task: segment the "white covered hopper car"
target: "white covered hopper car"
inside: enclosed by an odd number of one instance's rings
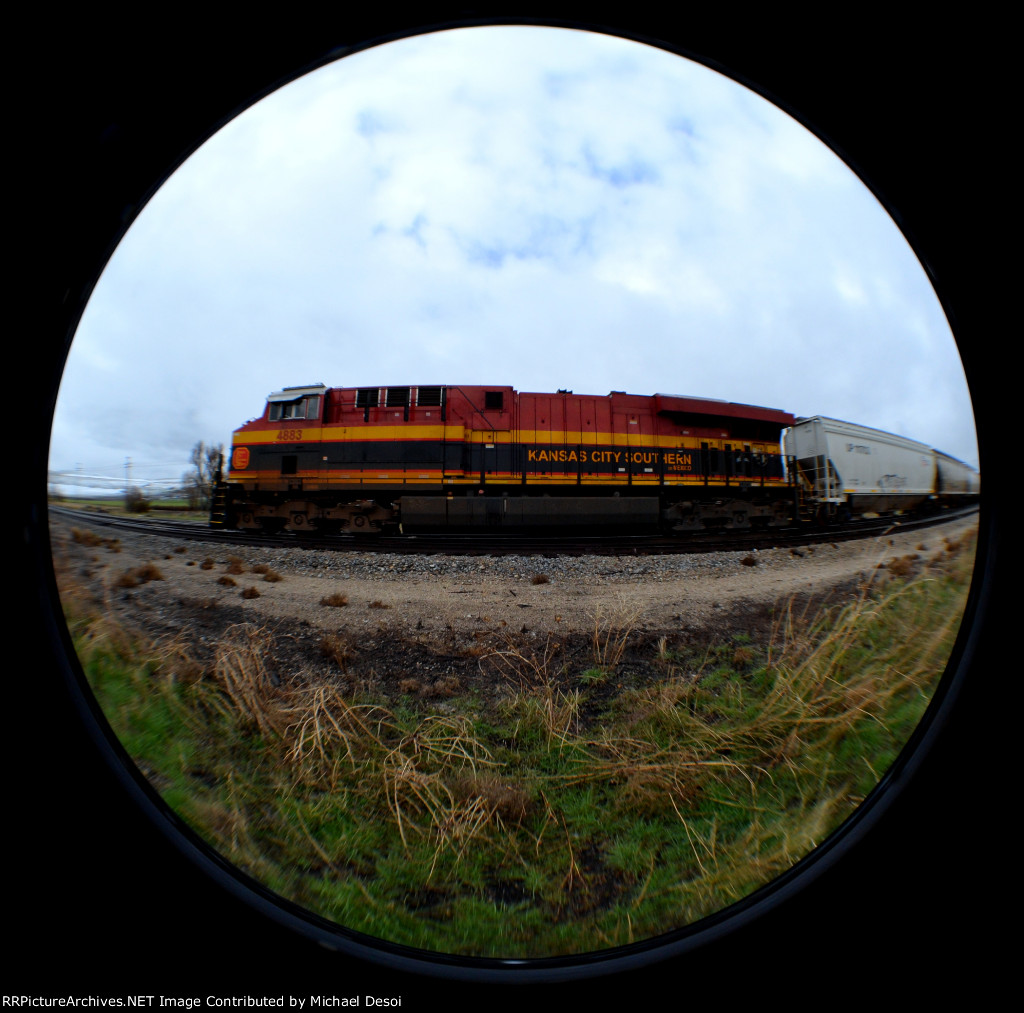
[[[924,506],[964,502],[980,494],[980,477],[976,469],[925,444],[882,431],[829,418],[818,416],[799,420],[783,434],[783,451],[807,512],[815,512],[819,518],[908,511]]]

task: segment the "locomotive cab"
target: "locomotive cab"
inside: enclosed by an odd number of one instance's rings
[[[300,387],[285,388],[268,396],[265,417],[270,422],[305,421],[315,421],[321,417],[321,407],[328,388],[323,384]]]

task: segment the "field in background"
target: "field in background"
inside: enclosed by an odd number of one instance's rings
[[[631,621],[595,619],[583,665],[562,661],[581,654],[554,638],[538,645],[513,634],[478,658],[481,668],[505,687],[495,702],[459,685],[441,701],[364,695],[344,688],[351,647],[343,638],[325,637],[321,648],[337,667],[336,681],[297,671],[277,679],[265,664],[274,647],[269,629],[240,624],[225,630],[212,659],[202,662],[186,637],[156,642],[112,622],[107,611],[62,572],[62,601],[85,673],[117,736],[167,804],[208,843],[240,869],[282,896],[349,929],[421,949],[476,956],[527,957],[582,953],[642,940],[688,925],[748,895],[793,865],[837,828],[878,783],[918,724],[949,656],[962,615],[973,563],[973,543],[948,543],[929,559],[896,558],[842,603],[818,610],[779,603],[773,632],[759,639],[741,633],[692,651],[673,651],[666,637],[650,649],[659,677],[644,685],[616,691],[614,674],[631,635]]]
[[[189,509],[187,500],[181,498],[165,497],[157,497],[146,500],[146,510],[129,509],[126,498],[122,495],[108,497],[52,497],[50,502],[63,508],[105,513],[122,516],[143,517],[148,513],[154,512],[163,519],[171,518],[206,522],[209,518],[209,510]]]

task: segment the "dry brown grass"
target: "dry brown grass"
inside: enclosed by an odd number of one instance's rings
[[[210,557],[205,557],[200,564],[200,569],[207,570],[212,569],[215,565],[215,561]]]
[[[349,604],[348,596],[342,593],[336,592],[321,598],[320,604],[327,607],[343,607]]]
[[[282,733],[288,748],[287,756],[299,769],[306,780],[335,787],[342,753],[351,770],[369,754],[386,748],[380,736],[389,723],[389,715],[382,709],[372,705],[357,706],[346,700],[339,688],[328,683],[303,687],[281,695],[280,712],[287,720]]]
[[[241,598],[251,600],[260,597],[261,595],[258,589],[254,586],[249,586],[244,589],[241,594]]]
[[[755,556],[748,554],[740,560],[741,565],[749,567],[758,566],[758,560]]]
[[[264,581],[274,583],[282,581],[284,579],[282,575],[276,571],[268,568],[264,573]]]
[[[204,666],[194,655],[194,647],[183,633],[157,640],[153,645],[152,656],[158,672],[172,683],[194,684],[200,681],[206,673]]]
[[[218,578],[217,583],[220,585],[228,587],[235,587],[237,584],[233,577],[227,575],[223,575]]]
[[[367,607],[371,609],[387,609],[392,608],[390,604],[386,603],[380,599],[376,599],[368,603]]]
[[[430,688],[430,692],[432,696],[443,697],[451,697],[456,695],[464,689],[461,681],[456,675],[446,675],[434,681]]]
[[[102,546],[112,552],[117,553],[121,551],[120,538],[103,536],[87,529],[71,528],[71,536],[73,541],[86,547],[95,547]]]
[[[370,705],[357,706],[346,700],[340,688],[332,683],[306,684],[300,681],[285,685],[275,679],[265,663],[272,654],[273,640],[268,630],[251,624],[241,624],[229,628],[218,647],[214,665],[214,676],[224,690],[233,710],[246,723],[282,744],[286,759],[293,763],[303,781],[334,786],[342,760],[352,765],[369,753],[385,749],[381,736],[390,716],[380,708]]]
[[[733,666],[737,668],[742,668],[750,664],[754,659],[756,655],[752,648],[745,646],[740,646],[733,651],[732,662]]]
[[[542,585],[550,583],[550,578],[545,574],[539,573],[533,575],[530,582],[534,585]]]
[[[245,568],[243,560],[236,556],[231,556],[228,561],[225,572],[229,574],[238,575],[245,573]]]
[[[98,592],[80,582],[73,569],[71,561],[60,547],[55,544],[52,556],[55,576],[69,631],[85,651],[108,651],[129,662],[134,662],[139,656],[140,634],[117,619],[110,596],[110,587]]]
[[[920,557],[915,553],[892,558],[887,565],[887,568],[892,575],[898,577],[903,577],[907,576],[913,572],[915,563]]]
[[[345,637],[339,634],[325,634],[320,642],[320,649],[323,654],[335,662],[346,673],[348,664],[355,656],[355,651],[350,641]]]
[[[564,689],[559,684],[559,676],[564,676],[564,667],[556,666],[556,660],[562,648],[559,642],[548,639],[541,653],[511,636],[506,636],[504,647],[488,654],[487,660],[512,689],[505,706],[523,715],[525,720],[537,723],[544,733],[549,748],[556,742],[562,745],[578,730],[582,695],[578,688]]]
[[[265,661],[270,652],[272,637],[268,630],[249,624],[229,626],[218,645],[214,663],[214,675],[243,719],[265,733],[279,734],[287,724],[282,715],[278,693]]]
[[[132,588],[151,581],[165,579],[163,574],[155,564],[147,563],[125,571],[114,580],[114,586],[121,588]]]
[[[387,751],[380,769],[386,802],[394,818],[403,843],[408,850],[410,835],[435,835],[436,846],[428,880],[432,875],[441,854],[449,850],[454,853],[454,862],[458,863],[472,843],[490,838],[493,831],[501,826],[496,807],[479,794],[460,798],[447,783],[459,775],[474,776],[495,764],[489,752],[472,733],[471,721],[463,716],[429,715]]]
[[[600,611],[596,612],[594,618],[594,629],[592,637],[592,654],[594,665],[606,672],[612,672],[621,660],[629,638],[636,626],[640,612],[634,610],[604,621]]]
[[[529,792],[494,773],[485,772],[462,775],[455,779],[452,785],[453,794],[461,802],[480,799],[507,824],[520,824],[535,807]]]

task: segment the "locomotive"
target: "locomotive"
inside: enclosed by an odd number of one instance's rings
[[[811,515],[829,519],[855,509],[912,505],[895,487],[889,501],[864,499],[868,486],[846,494],[829,444],[831,420],[805,420],[776,409],[687,396],[633,395],[618,391],[603,395],[518,392],[509,386],[425,386],[334,388],[318,384],[284,388],[269,395],[263,414],[234,431],[227,471],[216,482],[211,518],[213,526],[247,530],[372,534],[384,531],[479,530],[683,531],[782,527]],[[915,471],[912,492],[919,493],[920,475]],[[858,446],[874,431],[861,429]]]

